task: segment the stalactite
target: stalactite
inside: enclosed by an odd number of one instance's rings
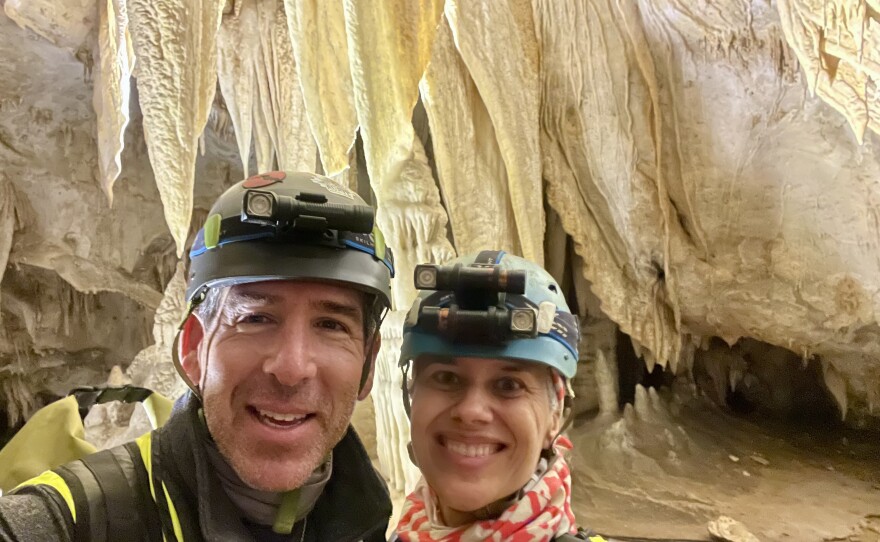
[[[244,175],[249,176],[249,160],[251,149],[254,119],[256,75],[254,69],[260,46],[257,28],[257,14],[255,9],[241,10],[242,2],[238,2],[239,12],[224,15],[217,35],[218,77],[220,87],[235,133]]]
[[[445,260],[454,252],[446,237],[447,218],[423,150],[413,131],[411,117],[418,95],[418,84],[429,58],[443,3],[439,0],[421,3],[393,0],[380,1],[345,0],[345,16],[356,110],[363,138],[367,166],[378,203],[377,221],[396,255],[401,279],[394,282],[395,305],[404,309],[414,299],[415,291],[409,278],[416,263]]]
[[[492,123],[485,105],[454,44],[453,35],[444,16],[439,26],[432,56],[420,85],[421,94],[430,123],[435,162],[457,250],[463,254],[492,247],[516,254],[522,253],[510,198],[507,173]]]
[[[138,68],[137,72],[139,100],[143,116],[144,134],[167,222],[177,245],[178,256],[182,256],[189,228],[193,204],[194,172],[198,140],[207,122],[213,100],[217,79],[217,57],[216,38],[224,4],[223,0],[196,0],[184,4],[167,0],[129,0],[130,31]]]
[[[270,132],[279,168],[284,170],[303,171],[315,171],[316,145],[307,119],[300,82],[283,2],[277,0],[273,2],[262,1],[257,3],[261,45],[262,60],[257,68],[263,72],[267,84],[268,96],[262,100],[266,111],[271,113],[267,119],[273,128]]]
[[[113,185],[121,172],[121,155],[124,145],[124,132],[129,120],[129,107],[131,71],[134,63],[130,32],[128,26],[128,16],[126,0],[98,0],[99,19],[98,34],[99,65],[94,83],[93,104],[97,119],[97,139],[101,180],[101,186],[111,205],[113,201]]]
[[[0,173],[0,285],[2,283],[12,246],[13,235],[16,228],[16,219],[15,204],[16,200],[14,188],[5,173]],[[2,323],[2,313],[0,313],[0,323]]]
[[[861,1],[833,0],[820,3],[801,0],[778,0],[777,5],[785,37],[803,68],[810,93],[817,95],[845,117],[859,142],[863,143],[867,129],[880,134],[880,104],[878,100],[877,85],[880,80],[880,31],[876,9]]]
[[[527,0],[519,0],[507,2],[462,2],[450,0],[445,5],[445,13],[459,52],[482,99],[497,136],[497,144],[506,168],[510,200],[523,257],[543,265],[544,208],[542,199],[535,196],[542,193],[542,165],[539,150],[540,78],[539,50],[531,3]]]
[[[306,114],[320,154],[325,175],[334,177],[344,172],[349,166],[349,156],[354,144],[358,122],[355,110],[342,0],[284,0],[285,9],[304,101]]]
[[[315,171],[316,146],[308,123],[284,6],[281,0],[258,1],[245,0],[240,2],[237,11],[224,16],[218,36],[218,73],[221,87],[236,133],[243,167],[247,170],[252,136],[254,140],[258,170],[265,171],[278,168],[297,171]]]
[[[637,37],[640,26],[633,13],[603,1],[594,7],[573,5],[563,11],[551,2],[540,2],[536,10],[541,40],[543,100],[541,115],[541,144],[548,202],[558,213],[584,263],[582,271],[602,304],[602,309],[625,332],[647,348],[646,362],[652,357],[662,364],[677,361],[681,350],[681,336],[668,283],[674,279],[667,272],[666,214],[669,204],[658,190],[659,180],[655,118],[656,107],[649,88],[657,84],[650,70],[637,70],[645,36]],[[577,28],[600,26],[607,30],[601,35],[578,36]]]

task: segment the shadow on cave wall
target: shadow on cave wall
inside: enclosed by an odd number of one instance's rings
[[[731,347],[717,337],[711,340],[707,348],[695,351],[692,375],[683,374],[676,376],[656,365],[650,371],[642,359],[636,355],[629,337],[618,330],[616,355],[619,374],[619,403],[622,408],[625,404],[634,402],[636,386],[670,388],[677,379],[691,378],[698,393],[730,413],[756,421],[765,420],[803,426],[839,427],[843,425],[839,409],[823,378],[821,360],[815,357],[807,360],[789,350],[750,338],[742,338]]]
[[[8,439],[33,412],[78,386],[103,384],[114,365],[127,366],[141,350],[152,342],[151,330],[154,310],[141,305],[121,293],[111,292],[84,293],[77,290],[53,271],[22,264],[7,268],[0,293],[0,314],[3,324],[0,328],[0,442]]]

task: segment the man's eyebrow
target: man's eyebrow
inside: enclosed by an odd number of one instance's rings
[[[310,302],[311,307],[316,310],[327,312],[340,316],[344,316],[354,319],[358,319],[362,317],[363,313],[362,307],[360,305],[324,299],[322,300],[314,300]]]
[[[228,292],[227,303],[232,304],[251,304],[266,305],[277,304],[281,302],[281,297],[273,294],[254,290],[236,289],[233,288]]]

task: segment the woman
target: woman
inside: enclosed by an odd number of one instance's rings
[[[568,380],[576,374],[578,326],[553,278],[537,265],[502,251],[486,251],[455,260],[446,266],[419,266],[416,270],[416,287],[422,290],[406,319],[400,364],[404,374],[404,402],[411,419],[410,457],[424,475],[406,501],[396,533],[401,541],[545,541],[562,539],[578,532],[571,508],[571,483],[569,469],[561,453],[571,445],[560,433],[569,409]]]

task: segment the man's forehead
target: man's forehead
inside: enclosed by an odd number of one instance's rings
[[[245,303],[278,304],[290,300],[299,300],[309,302],[323,302],[361,307],[364,299],[364,294],[358,290],[347,286],[330,283],[311,281],[278,280],[239,284],[230,287],[227,297],[228,302]]]

